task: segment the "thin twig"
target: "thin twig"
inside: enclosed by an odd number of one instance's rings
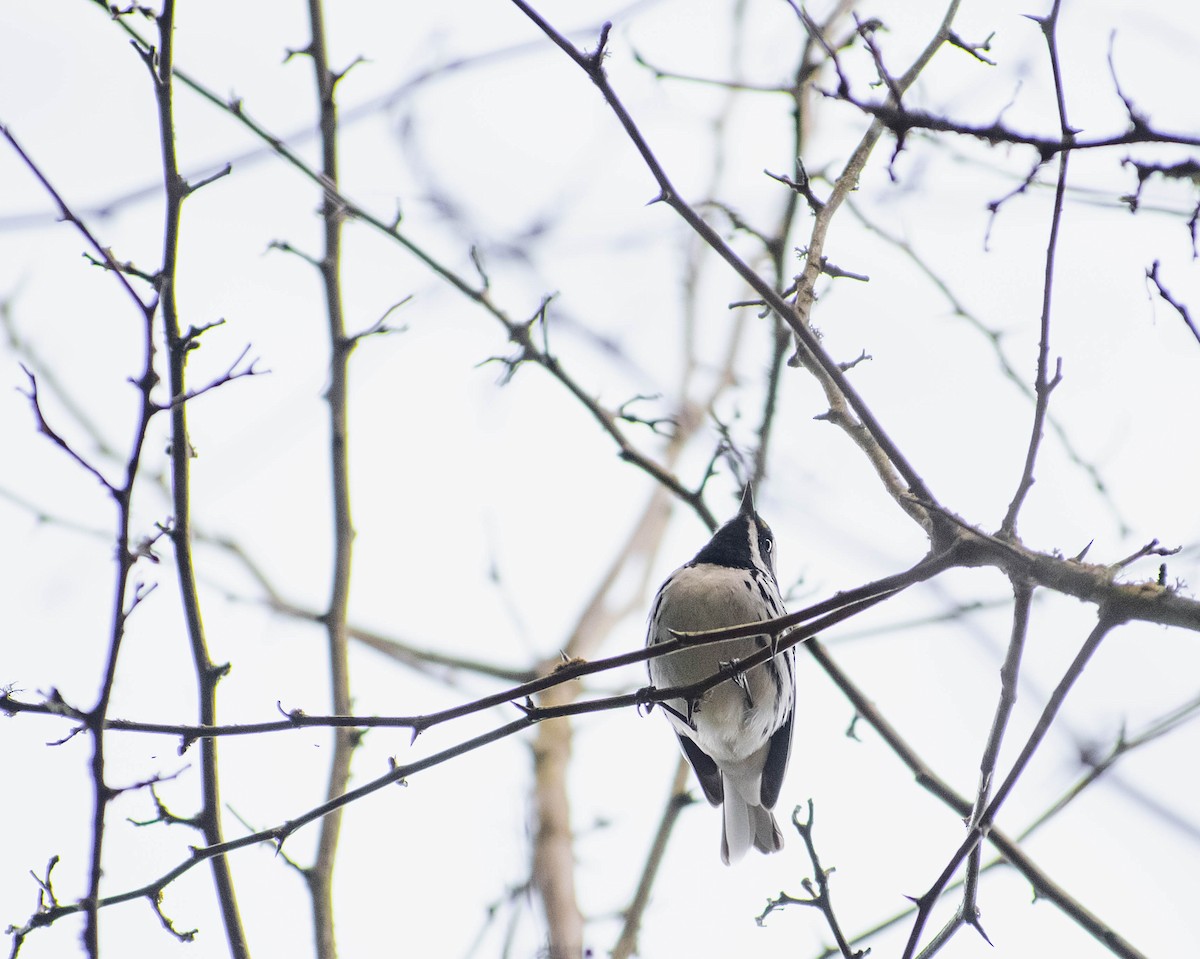
[[[1033,586],[1026,582],[1018,581],[1013,583],[1014,598],[1011,631],[1007,652],[1000,671],[1000,688],[995,712],[980,764],[980,780],[974,805],[968,825],[971,829],[978,825],[988,802],[992,780],[1004,735],[1017,697],[1018,679],[1024,647],[1028,631]],[[978,882],[980,866],[981,847],[977,846],[968,857],[963,899],[957,914],[963,922],[975,928],[990,946],[990,940],[982,927],[978,902]]]
[[[703,500],[703,484],[691,489],[653,458],[639,449],[620,426],[620,418],[604,406],[564,368],[558,358],[531,340],[532,327],[545,308],[545,301],[528,321],[515,320],[493,300],[488,282],[473,283],[444,263],[399,229],[399,221],[387,222],[340,192],[338,188],[297,154],[286,142],[252,117],[240,99],[225,100],[193,77],[180,71],[175,74],[178,79],[212,105],[233,117],[270,147],[274,153],[319,187],[327,198],[339,208],[341,215],[361,221],[398,244],[435,275],[486,312],[503,325],[510,340],[518,348],[515,358],[495,358],[507,364],[510,373],[525,362],[532,362],[546,371],[580,403],[617,446],[620,458],[642,470],[668,489],[711,527],[716,527],[715,519]],[[138,44],[146,43],[123,16],[116,21]],[[104,7],[104,0],[92,0]]]
[[[631,901],[624,911],[622,928],[611,954],[612,959],[627,959],[637,953],[638,936],[644,914],[649,904],[650,893],[666,850],[667,843],[682,810],[695,801],[690,797],[687,787],[691,774],[691,768],[680,755],[666,803],[640,875],[637,888]]]
[[[186,182],[179,173],[173,103],[174,0],[166,0],[157,18],[158,48],[139,50],[151,74],[156,94],[165,200],[163,260],[158,273],[159,310],[167,346],[169,395],[173,397],[187,397],[185,365],[199,331],[182,329],[175,293],[183,202],[197,187]],[[171,494],[174,518],[170,530],[185,627],[193,663],[201,725],[216,724],[216,687],[227,670],[212,661],[207,643],[196,580],[191,535],[191,462],[193,454],[187,427],[187,403],[170,403],[171,442],[170,446]],[[204,740],[200,745],[201,811],[196,818],[207,845],[223,842],[222,809],[216,740]],[[210,864],[229,951],[235,959],[249,959],[250,949],[240,915],[230,867],[225,858],[215,858]],[[169,931],[175,932],[169,922],[159,913]]]
[[[813,889],[813,881],[807,878],[801,882],[809,896],[801,899],[782,892],[778,897],[769,901],[765,909],[756,919],[758,925],[763,925],[767,915],[776,909],[789,905],[803,905],[819,909],[834,937],[836,952],[846,959],[862,959],[867,951],[853,950],[842,929],[833,907],[828,876],[834,871],[823,868],[816,850],[813,838],[814,804],[810,797],[807,804],[807,819],[802,823],[800,819],[801,806],[794,807],[791,821],[803,840],[814,873],[816,890]]]
[[[987,837],[991,844],[1003,849],[1003,842],[1022,842],[1056,816],[1089,787],[1101,779],[1123,757],[1134,750],[1169,734],[1184,724],[1200,717],[1200,696],[1196,696],[1151,722],[1139,733],[1127,737],[1123,732],[1103,760],[1085,760],[1093,764],[1088,772],[1073,784],[1050,806],[1011,840],[1007,840],[994,828]],[[863,942],[909,918],[918,908],[914,905],[885,919],[853,937],[850,942],[857,944]],[[1010,856],[1002,855],[994,858],[980,868],[980,874],[1014,864]],[[945,894],[958,890],[964,885],[964,880],[959,879],[945,889]],[[835,953],[828,949],[816,958],[827,959]],[[1035,882],[1034,887],[1040,899],[1044,897],[1040,886]]]
[[[1051,310],[1057,248],[1065,198],[1070,146],[1061,151],[1044,268],[1040,333],[1034,388],[1036,397],[1030,436],[1023,469],[1016,491],[1000,526],[1001,535],[1015,539],[1018,515],[1034,482],[1034,470],[1043,434],[1050,396],[1062,378],[1062,359],[1058,359],[1053,377],[1049,371]],[[1064,144],[1071,144],[1076,133],[1069,125],[1058,53],[1056,30],[1061,0],[1055,0],[1050,13],[1044,18],[1037,20],[1046,38],[1054,83],[1061,132]]]
[[[525,711],[543,718],[631,706],[641,707],[673,698],[694,698],[713,686],[746,672],[775,654],[807,641],[815,635],[895,595],[901,588],[930,578],[946,568],[946,556],[925,560],[903,573],[845,592],[800,611],[760,623],[701,633],[679,634],[673,639],[595,661],[571,660],[538,679],[454,707],[421,715],[373,717],[355,716],[310,716],[300,710],[284,711],[284,720],[217,726],[198,726],[109,719],[104,728],[116,731],[180,736],[184,750],[195,740],[214,737],[252,735],[313,727],[402,728],[413,730],[413,739],[431,727],[497,706],[525,701],[540,692],[590,675],[668,655],[681,649],[714,644],[747,635],[769,634],[782,635],[774,652],[770,645],[703,680],[687,686],[656,689],[651,686],[632,693],[602,698],[581,704],[550,707],[522,706]],[[87,715],[69,704],[56,692],[47,702],[29,703],[6,692],[0,692],[0,712],[54,715],[83,722]]]
[[[1200,343],[1200,331],[1186,306],[1169,292],[1159,277],[1160,262],[1155,260],[1150,269],[1146,271],[1146,278],[1154,283],[1159,296],[1168,304],[1176,310],[1195,339]]]
[[[1009,772],[984,810],[971,825],[967,837],[951,857],[942,872],[927,891],[917,900],[918,910],[903,955],[905,959],[912,959],[918,946],[923,928],[934,905],[960,865],[991,829],[997,813],[1024,772],[1030,760],[1042,743],[1066,697],[1105,637],[1120,621],[1119,613],[1102,608],[1099,619],[1048,700],[1038,721]]]
[[[910,497],[904,495],[892,476],[894,469],[919,499],[931,498],[924,481],[895,445],[834,360],[826,352],[807,325],[813,297],[811,289],[821,271],[819,260],[829,220],[839,203],[829,201],[824,217],[815,227],[797,306],[789,306],[768,282],[747,265],[701,216],[682,198],[608,79],[603,65],[610,24],[604,25],[595,51],[581,52],[524,0],[512,2],[576,63],[599,89],[659,186],[658,201],[665,202],[755,290],[772,310],[791,327],[801,348],[797,355],[811,355],[814,369],[830,381],[861,422],[861,430],[848,425],[851,434],[873,451],[872,460],[900,505],[909,513],[923,519],[925,515]],[[874,136],[865,137],[839,182],[840,200],[850,190],[883,128],[881,124],[873,124]],[[959,1],[953,0],[939,33],[899,82],[909,86],[943,40]]]
[[[847,207],[863,226],[899,251],[931,282],[947,302],[956,317],[964,321],[988,341],[1004,378],[1014,385],[1029,400],[1036,402],[1035,392],[1009,360],[1002,347],[1003,332],[988,326],[954,291],[945,277],[933,269],[924,257],[905,239],[885,229],[867,217],[858,204],[848,202]],[[1059,444],[1069,459],[1086,474],[1096,491],[1108,506],[1122,533],[1128,533],[1131,527],[1114,500],[1111,490],[1095,463],[1084,458],[1063,422],[1048,410],[1046,421],[1055,434]]]
[[[321,619],[326,630],[331,704],[335,713],[344,715],[351,711],[347,624],[354,532],[351,510],[349,464],[348,363],[358,339],[347,337],[341,290],[341,250],[344,207],[336,198],[339,182],[338,159],[338,117],[334,90],[341,75],[333,72],[328,60],[322,0],[309,0],[307,5],[311,40],[304,51],[313,64],[320,133],[323,251],[317,263],[324,294],[328,339],[330,377],[325,399],[328,407],[330,484],[333,539],[328,607]],[[342,821],[340,806],[322,818],[315,856],[305,875],[312,906],[315,947],[318,959],[336,959],[333,907],[333,876]],[[352,756],[360,737],[349,728],[335,729],[326,790],[327,799],[332,800],[344,793],[350,778]]]
[[[131,584],[131,573],[137,556],[130,549],[131,501],[134,484],[139,471],[150,420],[157,410],[149,395],[159,379],[154,367],[153,317],[156,303],[143,301],[106,248],[102,246],[84,222],[74,214],[54,186],[4,126],[0,130],[57,205],[61,216],[81,233],[133,301],[139,314],[143,363],[141,375],[134,381],[139,393],[137,418],[120,485],[108,480],[48,425],[37,403],[36,381],[30,376],[30,398],[41,430],[103,484],[118,507],[115,529],[116,564],[110,623],[104,668],[95,706],[77,717],[91,735],[92,753],[88,764],[93,798],[90,820],[91,840],[87,873],[87,892],[77,908],[86,914],[83,936],[84,951],[93,959],[99,956],[99,905],[107,809],[115,794],[105,782],[105,735],[107,716],[128,618],[138,604],[139,586]],[[25,929],[14,935],[14,949],[18,949],[29,929],[42,924],[49,912],[37,912]]]
[[[811,639],[804,645],[824,672],[845,695],[861,718],[877,732],[896,756],[912,773],[916,782],[964,819],[971,815],[972,802],[958,793],[935,772],[880,712],[871,697],[861,690],[833,659],[820,641]],[[1084,930],[1124,959],[1146,959],[1141,953],[1046,874],[1016,842],[993,824],[987,829],[987,840],[1031,885],[1039,898],[1053,903]]]
[[[60,194],[26,152],[6,125],[0,124],[0,134],[6,139],[54,202],[57,207],[60,218],[69,222],[83,235],[99,259],[114,276],[144,316],[154,310],[153,302],[147,302],[132,288],[125,271],[116,261],[110,249],[101,243],[82,219],[76,216]]]

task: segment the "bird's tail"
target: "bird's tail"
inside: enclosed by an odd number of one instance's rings
[[[783,845],[783,836],[772,811],[762,806],[749,803],[727,778],[724,783],[723,824],[721,853],[722,861],[727,865],[735,863],[742,858],[751,845],[765,853],[777,852]]]

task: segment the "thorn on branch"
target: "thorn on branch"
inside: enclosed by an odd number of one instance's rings
[[[976,930],[986,943],[994,948],[994,944],[989,937],[983,928],[980,920],[978,910],[976,910],[975,915],[966,918],[966,923]]]
[[[302,56],[312,56],[312,42],[302,48],[286,48],[285,56],[281,62],[287,64],[293,57]]]
[[[995,66],[996,62],[982,53],[991,51],[991,42],[995,36],[994,32],[990,33],[982,43],[974,44],[966,42],[955,32],[951,30],[947,37],[949,44],[966,52],[978,60],[991,66]]]
[[[289,820],[275,829],[271,835],[270,840],[275,847],[275,855],[284,859],[283,852],[284,843],[298,827],[293,821]]]
[[[559,660],[554,666],[551,672],[556,673],[578,666],[585,664],[587,660],[581,657],[572,657],[567,654],[565,650],[559,650]]]
[[[360,54],[355,57],[349,64],[340,71],[336,71],[332,73],[333,86],[336,86],[356,65],[372,62]]]
[[[193,183],[182,182],[183,195],[189,195],[218,180],[228,175],[232,172],[232,164],[226,163],[223,167],[206,177],[200,179]]]
[[[237,811],[233,806],[226,804],[226,808],[231,815],[250,833],[256,833],[261,831]],[[277,847],[276,852],[277,857],[281,858],[287,865],[302,875],[306,874],[305,868]]]

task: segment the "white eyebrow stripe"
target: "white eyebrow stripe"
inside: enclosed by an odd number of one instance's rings
[[[753,516],[746,517],[748,541],[751,560],[755,568],[765,570],[769,570],[770,567],[765,563],[759,549],[759,533],[757,524]]]

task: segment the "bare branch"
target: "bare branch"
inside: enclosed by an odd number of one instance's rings
[[[1036,398],[1030,437],[1021,478],[1000,527],[1001,535],[1015,538],[1018,515],[1034,482],[1034,470],[1041,442],[1051,392],[1062,380],[1062,358],[1058,358],[1053,376],[1049,372],[1051,309],[1056,256],[1065,195],[1070,152],[1067,147],[1061,152],[1055,195],[1045,258],[1040,333],[1034,388]],[[1064,144],[1073,142],[1075,134],[1068,121],[1058,51],[1056,29],[1061,0],[1056,0],[1049,15],[1039,22],[1046,38],[1058,107],[1059,122]]]
[[[1200,343],[1200,330],[1192,318],[1188,309],[1185,305],[1173,297],[1159,278],[1160,261],[1155,260],[1150,269],[1146,271],[1146,278],[1154,283],[1159,296],[1167,303],[1176,310],[1195,339]]]
[[[991,829],[997,813],[1020,778],[1033,755],[1041,745],[1068,693],[1105,637],[1119,621],[1114,612],[1102,609],[1099,620],[1050,697],[1033,731],[1011,769],[984,810],[970,824],[968,835],[929,889],[917,900],[918,910],[904,953],[905,959],[912,959],[929,913],[958,868]],[[1131,950],[1120,955],[1137,955]]]
[[[695,801],[686,790],[691,774],[690,767],[681,755],[677,762],[675,774],[660,821],[646,858],[633,899],[623,914],[624,921],[621,932],[611,954],[612,959],[627,959],[637,953],[638,934],[650,899],[650,894],[670,836],[682,810]]]
[[[100,260],[113,274],[142,314],[148,318],[155,308],[155,304],[144,302],[128,281],[125,270],[115,260],[110,249],[101,243],[82,220],[74,214],[63,198],[23,148],[7,126],[0,124],[0,135],[6,139],[55,203],[61,218],[73,224],[89,243]]]
[[[763,912],[756,918],[756,922],[761,926],[772,911],[787,905],[804,905],[818,909],[824,917],[835,940],[837,952],[846,959],[862,959],[868,951],[853,950],[843,932],[832,905],[829,882],[833,869],[824,869],[821,864],[813,840],[814,805],[811,797],[807,804],[807,820],[800,822],[801,807],[797,806],[792,813],[792,822],[804,842],[814,873],[817,888],[814,892],[812,880],[805,878],[802,882],[809,898],[797,898],[784,893],[769,901]]]
[[[121,493],[104,475],[98,468],[93,465],[74,449],[47,421],[40,404],[37,381],[34,375],[24,364],[20,365],[28,380],[28,392],[22,391],[28,400],[32,409],[39,433],[45,436],[66,453],[80,466],[98,480],[110,495],[119,498]]]
[[[201,726],[216,723],[216,688],[229,667],[216,665],[210,656],[204,628],[192,554],[191,523],[191,471],[192,450],[187,427],[185,363],[206,327],[182,329],[175,291],[183,201],[195,190],[180,175],[177,158],[173,95],[173,66],[175,33],[174,0],[166,0],[157,18],[158,48],[144,51],[144,57],[153,79],[157,105],[164,195],[163,259],[158,274],[159,307],[167,350],[169,393],[175,399],[169,410],[171,429],[170,459],[173,520],[169,533],[174,547],[175,568],[187,637],[193,665]],[[200,745],[201,810],[197,818],[206,843],[215,845],[223,841],[222,814],[216,740],[203,740]],[[211,867],[228,948],[235,959],[249,959],[250,952],[239,910],[231,872],[224,858],[213,859]],[[180,936],[161,911],[158,892],[149,897],[166,930]],[[99,902],[98,874],[88,899]]]
[[[811,356],[811,369],[831,384],[830,391],[838,404],[843,398],[861,422],[860,428],[843,416],[838,419],[867,451],[883,478],[897,471],[918,499],[931,498],[924,482],[890,438],[834,360],[826,352],[808,326],[814,296],[812,288],[821,271],[824,240],[831,217],[854,184],[884,126],[875,122],[848,164],[815,226],[809,245],[805,271],[794,307],[785,303],[776,291],[737,255],[713,229],[681,197],[609,81],[603,67],[609,24],[603,28],[595,51],[582,53],[524,0],[512,2],[586,73],[603,95],[661,189],[656,199],[666,203],[755,290],[779,317],[791,327],[797,338],[796,364]],[[897,84],[901,90],[909,86],[945,39],[959,0],[953,0],[938,33]],[[893,482],[888,485],[899,505],[923,522],[925,513]]]
[[[977,793],[968,826],[973,829],[979,824],[990,797],[990,789],[1001,745],[1017,697],[1018,679],[1028,629],[1033,587],[1025,582],[1013,582],[1014,599],[1011,631],[1007,653],[1000,671],[1000,689],[993,721],[980,763],[980,778]],[[990,945],[990,940],[982,928],[978,903],[978,880],[980,868],[981,849],[978,845],[969,855],[966,870],[963,899],[958,911],[958,919],[975,928]]]
[[[964,818],[971,816],[972,802],[955,792],[945,780],[941,779],[879,711],[873,702],[833,660],[819,641],[811,638],[805,647],[829,677],[853,705],[857,712],[883,739],[894,753],[912,773],[916,782]],[[1030,882],[1039,898],[1053,903],[1082,928],[1116,954],[1127,959],[1144,959],[1143,955],[1045,873],[1023,850],[1020,845],[991,823],[986,832],[986,838],[1025,879]],[[932,907],[924,897],[917,902],[927,910]]]

